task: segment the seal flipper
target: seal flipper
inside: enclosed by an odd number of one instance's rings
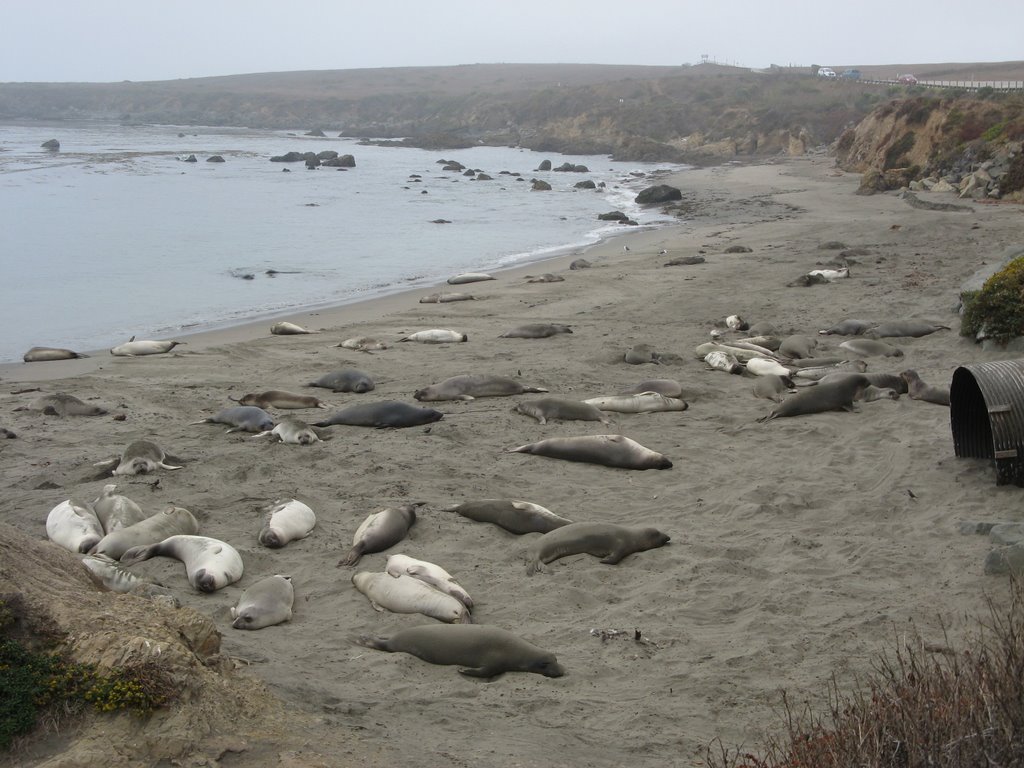
[[[388,638],[365,635],[360,635],[351,638],[351,642],[357,645],[390,653],[392,651],[388,646],[389,641]]]
[[[360,544],[355,544],[349,551],[338,563],[336,567],[356,565],[363,554],[363,546]]]
[[[129,566],[142,561],[147,560],[154,556],[156,550],[160,544],[155,544],[151,545],[142,545],[130,548],[121,555],[120,563],[125,566]]]
[[[458,669],[459,673],[465,676],[482,678],[487,679],[494,679],[504,674],[505,670],[492,667],[479,667],[477,668],[462,668]]]
[[[156,465],[160,468],[167,470],[177,470],[183,468],[182,466],[176,466],[170,465],[165,462],[161,462]]]

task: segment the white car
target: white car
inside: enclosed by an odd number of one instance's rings
[[[835,78],[837,77],[836,72],[832,69],[827,67],[820,67],[817,72],[818,77]]]

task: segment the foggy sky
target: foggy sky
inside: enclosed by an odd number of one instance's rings
[[[851,65],[1024,60],[1024,0],[986,0],[980,4],[945,0],[702,0],[618,0],[393,0],[386,2],[323,0],[1,0],[3,34],[0,49],[0,82],[160,80],[258,72],[494,63],[588,63],[670,65],[700,62],[703,53],[719,62],[750,67],[781,65]]]

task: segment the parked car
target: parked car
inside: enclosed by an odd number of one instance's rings
[[[843,78],[856,80],[861,78],[861,74],[860,70],[854,68],[850,68],[843,71],[840,76]]]
[[[914,75],[910,74],[902,74],[897,76],[897,82],[903,84],[908,84],[912,85],[918,83],[918,79]]]
[[[837,77],[836,72],[832,69],[827,67],[820,67],[817,72],[818,77],[835,78]]]

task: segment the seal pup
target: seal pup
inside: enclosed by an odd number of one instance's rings
[[[732,314],[734,315],[727,316],[725,320],[725,326],[729,329],[735,331],[748,331],[750,327],[749,323],[744,318],[737,314]]]
[[[682,398],[684,395],[684,390],[682,385],[679,381],[671,379],[654,379],[650,380],[644,380],[633,386],[621,391],[619,394],[624,395],[631,395],[646,392],[655,392],[669,398]]]
[[[419,613],[444,622],[465,624],[472,623],[470,612],[462,602],[418,579],[406,574],[392,575],[382,572],[359,572],[352,575],[352,582],[358,591],[365,595],[375,610],[382,612],[386,610],[396,613]]]
[[[789,380],[790,370],[776,361],[771,359],[754,357],[748,360],[746,364],[746,372],[759,376],[776,375]]]
[[[572,261],[569,266],[569,270],[577,270],[584,269],[592,267],[592,263],[584,258],[579,258]]]
[[[183,345],[186,343],[174,340],[165,341],[147,340],[140,340],[136,341],[133,335],[128,342],[115,346],[109,350],[111,355],[116,356],[140,356],[167,353],[179,345]]]
[[[102,526],[98,518],[88,506],[69,499],[54,506],[48,514],[45,525],[47,536],[54,543],[72,552],[87,553],[100,542],[104,535]]]
[[[324,374],[313,382],[309,382],[306,386],[329,389],[336,393],[341,392],[347,392],[364,393],[375,389],[375,382],[368,374],[358,369],[347,368]]]
[[[367,352],[378,350],[385,350],[389,348],[389,345],[372,337],[363,336],[361,337],[354,337],[343,341],[335,346],[337,347]]]
[[[399,342],[406,342],[411,341],[428,344],[455,343],[464,342],[468,341],[468,335],[451,329],[429,329],[416,332],[399,339]]]
[[[462,273],[448,278],[447,283],[453,285],[465,284],[475,282],[494,280],[495,278],[489,274],[485,273]]]
[[[782,402],[783,398],[783,393],[792,391],[791,384],[787,384],[783,377],[778,375],[772,374],[758,377],[753,387],[753,392],[754,396],[771,400],[777,402]]]
[[[176,600],[169,589],[143,578],[132,572],[110,557],[102,554],[88,554],[81,561],[92,581],[110,591],[122,594],[132,593],[142,596],[151,598],[161,596],[168,598],[176,604]]]
[[[867,321],[856,319],[845,319],[835,324],[829,328],[817,331],[821,335],[844,335],[842,336],[861,335],[873,325]]]
[[[803,389],[786,399],[768,414],[757,419],[758,422],[765,422],[777,418],[820,413],[833,410],[854,411],[853,402],[861,397],[863,390],[871,384],[865,376],[858,374],[850,374],[834,381]]]
[[[673,466],[671,461],[662,454],[647,448],[630,438],[620,435],[592,435],[574,437],[550,438],[511,449],[509,452],[526,453],[577,462],[593,463],[611,467],[640,470],[655,469],[668,469]]]
[[[291,576],[277,574],[261,579],[244,590],[239,598],[237,605],[231,608],[232,628],[244,630],[256,630],[291,620],[294,600],[294,590]]]
[[[344,425],[382,428],[404,428],[432,423],[442,419],[444,414],[434,409],[417,407],[400,401],[389,400],[372,403],[356,404],[335,412],[326,419],[313,423],[315,427],[328,427],[336,425]]]
[[[949,326],[922,321],[911,320],[893,321],[879,324],[865,331],[865,335],[871,338],[907,337],[919,338],[941,330],[950,330]]]
[[[129,526],[109,532],[90,550],[88,554],[103,554],[118,560],[125,552],[134,547],[156,543],[176,534],[196,534],[199,530],[199,524],[193,514],[187,509],[171,505],[166,509]]]
[[[29,410],[38,411],[45,415],[51,415],[63,417],[68,416],[95,416],[104,415],[109,412],[101,407],[87,404],[75,396],[61,392],[41,396],[35,400],[28,406]]]
[[[861,394],[860,400],[864,402],[872,402],[878,400],[885,399],[898,400],[901,394],[892,388],[882,388],[871,385],[865,388]]]
[[[516,338],[533,339],[546,338],[561,334],[572,334],[573,332],[570,326],[562,324],[546,323],[535,323],[518,326],[505,332],[500,334],[498,338]]]
[[[472,400],[478,397],[489,397],[508,396],[526,393],[548,393],[548,389],[524,385],[508,377],[484,374],[477,375],[462,375],[451,377],[433,385],[417,390],[414,394],[414,398],[419,401]]]
[[[679,411],[684,411],[688,409],[688,402],[679,398],[668,397],[653,391],[646,391],[631,395],[618,395],[589,398],[583,401],[603,411],[622,413],[645,413]]]
[[[837,279],[846,278],[850,278],[850,272],[848,267],[844,267],[839,269],[827,269],[829,268],[811,270],[806,274],[810,277],[819,277],[830,283]]]
[[[790,358],[795,358],[799,359],[812,357],[812,351],[817,347],[818,343],[817,339],[800,334],[794,334],[783,339],[777,351],[781,355]]]
[[[854,355],[858,357],[870,357],[874,356],[897,357],[901,358],[905,355],[903,351],[885,342],[879,340],[868,338],[857,338],[844,341],[839,344],[840,348],[846,350]]]
[[[387,549],[405,538],[409,530],[416,520],[416,508],[422,503],[416,503],[393,507],[389,507],[370,514],[359,527],[353,537],[353,546],[345,556],[339,561],[338,566],[355,565],[364,554],[382,551]]]
[[[431,664],[444,665],[465,665],[457,671],[467,677],[494,678],[506,672],[531,672],[550,677],[560,677],[565,674],[555,655],[501,628],[486,625],[436,624],[403,629],[388,637],[360,636],[354,639],[355,643],[364,647],[387,652],[405,652]]]
[[[115,476],[149,474],[157,469],[174,470],[181,469],[180,460],[167,453],[157,444],[149,440],[141,439],[130,442],[122,452],[119,458],[110,459],[95,463],[95,467],[112,468],[111,474]],[[174,461],[177,465],[170,465],[168,461]]]
[[[535,418],[541,424],[545,424],[550,420],[568,420],[599,421],[605,424],[611,423],[602,411],[592,403],[564,398],[548,397],[518,403],[513,410],[527,416]]]
[[[416,559],[403,554],[394,554],[389,557],[384,571],[389,575],[396,578],[403,574],[413,577],[461,602],[470,612],[473,607],[473,600],[465,589],[443,568],[430,562]]]
[[[516,535],[522,535],[528,533],[545,533],[573,522],[556,514],[542,506],[531,502],[508,499],[486,499],[475,501],[465,502],[445,508],[446,511],[452,511],[474,521],[492,523]]]
[[[313,334],[318,333],[318,331],[309,330],[299,325],[285,321],[274,323],[270,328],[270,333],[274,335],[290,335]]]
[[[447,293],[441,292],[428,295],[420,298],[418,303],[449,303],[462,301],[475,300],[475,296],[465,293]]]
[[[716,350],[707,353],[703,359],[711,369],[720,370],[736,375],[741,375],[744,371],[744,367],[740,364],[735,356],[727,352]]]
[[[104,486],[100,494],[91,504],[91,508],[100,522],[105,534],[109,534],[120,529],[128,527],[146,519],[146,515],[137,503],[125,496],[116,493],[117,485],[112,483]]]
[[[297,417],[288,416],[281,419],[272,429],[263,431],[255,435],[256,438],[269,437],[285,444],[308,445],[330,438],[327,434],[322,432],[318,427],[312,426]]]
[[[235,401],[244,406],[253,406],[265,409],[271,407],[284,410],[314,408],[329,408],[330,406],[318,398],[279,390],[270,390],[259,393],[249,393]]]
[[[909,369],[901,372],[900,376],[906,384],[908,396],[914,400],[919,400],[945,406],[950,406],[950,388],[928,385],[922,380],[915,370]]]
[[[23,356],[23,362],[28,362],[51,361],[82,358],[89,356],[68,349],[48,347],[34,346],[29,349]]]
[[[638,344],[629,348],[624,354],[623,359],[627,364],[636,365],[651,363],[652,364],[661,364],[660,356],[649,344]]]
[[[535,541],[528,553],[527,575],[532,575],[543,570],[543,565],[566,556],[585,553],[601,558],[600,562],[604,564],[617,564],[630,554],[663,546],[670,541],[670,537],[654,527],[630,527],[608,523],[592,523],[583,522],[567,525],[545,534]]]
[[[267,511],[266,520],[258,535],[258,542],[263,546],[274,549],[283,547],[290,542],[307,537],[316,525],[316,515],[308,505],[296,499],[275,501]]]
[[[198,421],[189,423],[193,425],[211,423],[225,424],[230,427],[225,433],[244,431],[258,433],[272,430],[275,425],[274,418],[261,408],[253,406],[237,406],[223,409],[214,415]]]
[[[188,581],[196,590],[209,593],[240,580],[243,573],[243,562],[237,551],[230,545],[218,539],[195,535],[174,535],[154,544],[133,547],[125,552],[120,559],[122,565],[129,566],[156,556],[171,557],[184,562]]]

